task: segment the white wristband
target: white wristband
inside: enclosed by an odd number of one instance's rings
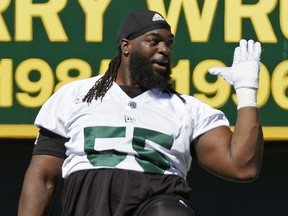
[[[238,110],[243,107],[257,107],[257,89],[249,88],[237,88],[236,90],[236,94],[238,102],[238,106],[237,107]]]

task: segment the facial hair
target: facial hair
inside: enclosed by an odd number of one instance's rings
[[[144,57],[136,51],[130,53],[130,59],[129,68],[131,75],[132,79],[143,88],[146,89],[159,88],[157,89],[163,90],[167,88],[170,84],[171,76],[170,78],[171,72],[170,64],[165,71],[158,72],[152,69],[152,61]]]

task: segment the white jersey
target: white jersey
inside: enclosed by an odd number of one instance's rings
[[[183,95],[186,103],[182,102],[178,96],[174,95],[170,96],[155,89],[149,90],[134,98],[130,98],[115,82],[102,100],[93,100],[90,104],[81,100],[100,76],[96,76],[85,80],[80,80],[67,84],[52,95],[42,107],[35,121],[36,126],[45,128],[64,137],[71,138],[65,145],[67,157],[64,162],[62,170],[64,178],[76,171],[87,169],[114,168],[145,172],[179,175],[185,179],[192,160],[190,153],[190,145],[195,138],[213,128],[224,125],[230,126],[222,111],[214,109],[191,96]]]

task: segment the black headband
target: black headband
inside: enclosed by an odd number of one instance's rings
[[[131,40],[136,38],[140,36],[149,31],[151,31],[157,29],[162,29],[162,28],[171,30],[170,26],[163,17],[162,15],[157,12],[144,9],[145,10],[142,10],[136,11],[130,14],[125,18],[120,26],[120,27],[117,34],[117,39],[118,45],[122,38],[125,38]]]

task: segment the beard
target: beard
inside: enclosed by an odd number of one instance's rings
[[[150,60],[144,57],[137,52],[133,51],[135,52],[131,52],[130,57],[129,68],[131,75],[132,79],[143,88],[146,89],[159,88],[157,89],[163,90],[170,86],[171,76],[170,78],[171,73],[171,69],[170,64],[166,64],[169,65],[166,70],[162,71],[158,71],[153,70],[152,66],[153,62]]]

